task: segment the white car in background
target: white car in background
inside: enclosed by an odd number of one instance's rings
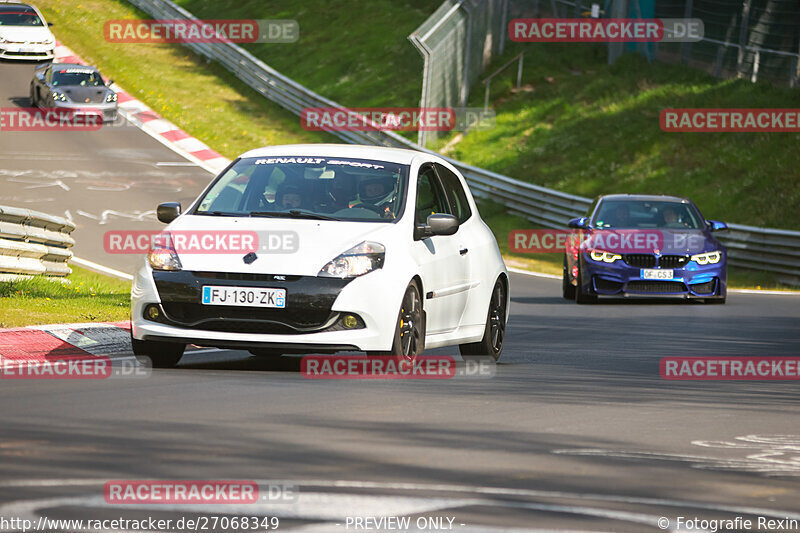
[[[497,359],[502,352],[509,299],[509,278],[494,236],[481,218],[464,179],[449,163],[434,155],[403,149],[346,145],[298,145],[261,148],[243,154],[218,176],[183,214],[178,203],[159,204],[158,215],[172,238],[155,244],[135,277],[132,289],[132,342],[135,355],[150,358],[156,368],[176,365],[188,344],[246,350],[258,355],[363,351],[373,354],[415,356],[425,349],[459,344],[462,355],[489,355]],[[259,234],[258,246],[249,253],[205,253],[176,246],[178,235],[218,235],[249,231]],[[293,235],[294,249],[263,251],[267,235]]]
[[[53,59],[56,40],[49,28],[50,24],[46,23],[40,11],[33,6],[27,4],[15,2],[0,2],[0,59],[13,59],[47,61]]]

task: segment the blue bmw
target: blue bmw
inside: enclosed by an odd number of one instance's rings
[[[727,251],[712,233],[727,229],[724,223],[705,219],[693,202],[685,198],[669,196],[616,194],[597,197],[585,216],[569,220],[569,226],[572,230],[564,259],[562,289],[564,298],[584,304],[596,303],[598,296],[667,296],[702,299],[707,303],[725,304],[727,284]]]

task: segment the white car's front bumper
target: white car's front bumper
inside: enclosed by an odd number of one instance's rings
[[[248,349],[253,348],[279,348],[288,351],[309,353],[348,350],[372,352],[390,350],[393,338],[399,307],[407,282],[393,284],[387,271],[379,270],[352,280],[337,291],[330,309],[331,313],[352,313],[363,320],[364,327],[356,329],[338,329],[324,328],[320,331],[305,333],[260,333],[252,331],[240,332],[230,330],[204,329],[202,324],[191,326],[176,325],[173,321],[154,321],[144,317],[148,305],[161,304],[160,310],[169,309],[168,295],[163,302],[150,267],[145,265],[136,274],[132,288],[132,334],[135,339],[182,342],[205,346]],[[207,308],[217,306],[201,306],[196,290],[201,285],[211,283],[236,286],[238,282],[215,280],[211,282],[204,278],[198,281],[195,287],[187,284],[194,293],[185,300],[195,312],[204,313]],[[291,275],[288,282],[266,282],[265,286],[287,289],[287,308],[293,304],[293,296],[299,292],[292,286]],[[304,313],[303,309],[294,308],[294,317]],[[313,284],[320,280],[305,276],[306,281]],[[303,305],[317,305],[304,300]],[[281,310],[272,314],[280,316]],[[255,330],[262,328],[257,323]]]
[[[46,61],[51,60],[55,57],[54,50],[54,45],[50,45],[15,43],[5,42],[7,43],[0,43],[0,59],[14,59],[25,60]]]

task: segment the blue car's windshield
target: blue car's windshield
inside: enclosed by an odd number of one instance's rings
[[[218,179],[201,200],[195,214],[329,219],[355,221],[391,222],[398,218],[403,208],[409,166],[395,163],[360,159],[327,157],[271,156],[269,157],[240,159]]]
[[[600,203],[593,221],[595,227],[601,229],[670,229],[703,229],[703,222],[702,218],[695,208],[690,204],[673,201],[610,200],[606,200]]]

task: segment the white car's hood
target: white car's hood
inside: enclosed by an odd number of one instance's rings
[[[188,236],[201,232],[220,235],[230,232],[241,233],[254,232],[258,235],[261,249],[255,251],[258,257],[251,265],[243,261],[244,253],[184,253],[178,251],[183,270],[246,273],[260,273],[286,275],[305,275],[316,276],[322,267],[335,257],[362,241],[369,240],[387,245],[388,237],[382,241],[381,237],[392,231],[396,225],[389,223],[353,222],[295,219],[267,218],[247,218],[194,215],[182,216],[169,225],[165,231],[183,233]],[[296,251],[262,249],[269,235],[281,236],[286,234],[293,235]]]
[[[0,36],[8,41],[17,42],[41,42],[48,41],[55,42],[55,38],[51,31],[45,26],[34,27],[32,26],[0,26]]]

